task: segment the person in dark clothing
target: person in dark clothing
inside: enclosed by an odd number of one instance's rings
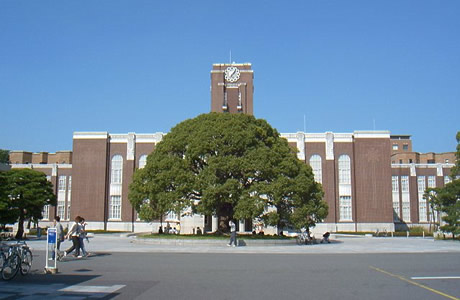
[[[330,242],[329,238],[330,234],[329,232],[325,232],[327,233],[323,234],[323,240],[322,238],[321,243],[325,242],[330,243]]]

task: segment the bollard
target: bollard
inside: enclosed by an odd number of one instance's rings
[[[407,237],[408,239],[409,235],[409,231],[406,231]]]

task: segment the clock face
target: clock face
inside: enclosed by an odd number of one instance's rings
[[[240,71],[238,68],[231,66],[229,67],[227,67],[225,71],[225,80],[229,81],[230,82],[236,82],[240,77]]]

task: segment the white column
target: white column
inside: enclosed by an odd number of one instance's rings
[[[299,160],[305,161],[305,133],[303,132],[297,132],[296,136],[297,138],[297,147],[298,151],[297,156]]]
[[[216,216],[212,216],[212,232],[216,232],[218,229],[218,218]]]
[[[244,231],[245,224],[244,220],[240,220],[239,223],[239,231],[237,232],[245,232],[245,229]]]

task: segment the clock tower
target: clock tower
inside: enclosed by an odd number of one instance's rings
[[[241,113],[253,115],[253,71],[250,63],[245,63],[241,64],[235,63],[229,64],[213,64],[213,68],[211,71],[211,112]]]

